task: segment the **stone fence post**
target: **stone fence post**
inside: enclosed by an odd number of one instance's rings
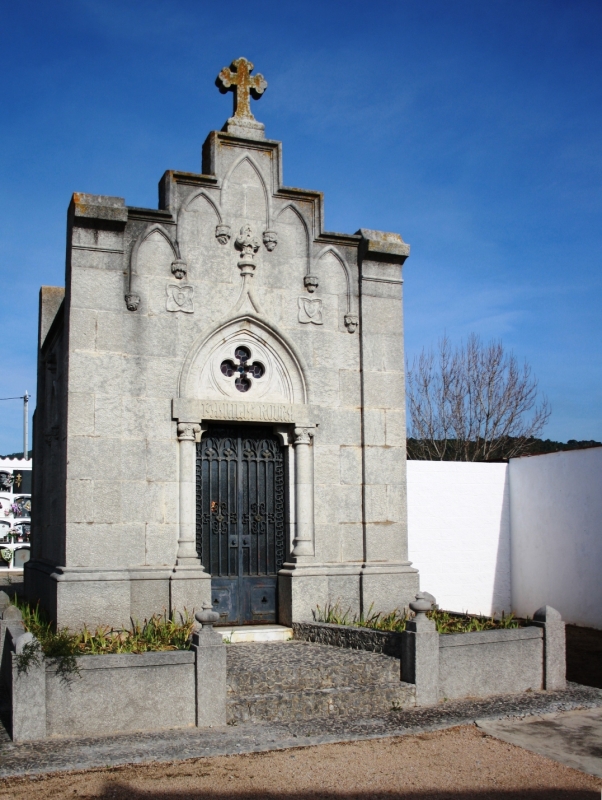
[[[39,643],[31,633],[25,631],[20,610],[15,605],[7,605],[0,611],[0,687],[9,694],[11,704],[12,728],[11,732],[13,741],[18,742],[42,739],[46,737],[46,684],[45,659],[41,651]],[[23,656],[27,657],[29,649],[33,655],[23,663]],[[0,604],[4,605],[2,596]]]
[[[30,633],[21,633],[12,642],[14,650],[12,654],[12,741],[19,742],[37,740],[45,738],[47,730],[46,719],[46,664],[37,639]],[[20,669],[19,660],[24,654],[28,645],[33,648],[35,655],[24,669]]]
[[[566,657],[565,624],[559,612],[550,606],[543,606],[535,612],[534,617],[530,624],[543,628],[544,638],[543,688],[549,690],[566,688]]]
[[[2,664],[2,658],[4,645],[5,633],[5,624],[3,618],[4,613],[10,605],[10,598],[4,591],[0,591],[0,669]],[[2,680],[0,678],[0,685],[2,684]]]
[[[426,593],[419,592],[416,596],[416,600],[409,604],[410,609],[415,612],[415,618],[407,623],[406,629],[402,635],[404,639],[402,649],[402,680],[415,684],[416,706],[432,705],[438,703],[439,687],[439,636],[437,632],[435,623],[427,618],[426,613],[431,610],[434,600],[433,596]]]
[[[219,620],[219,614],[211,610],[211,605],[205,604],[202,611],[195,614],[196,620],[201,624],[201,628],[194,631],[192,639],[192,649],[195,653],[196,699],[196,727],[202,727],[221,726],[226,724],[226,647],[220,634],[213,629],[213,624]]]
[[[15,605],[6,605],[0,612],[0,684],[10,689],[12,685],[12,669],[11,664],[12,640],[25,632],[23,624],[21,611]]]

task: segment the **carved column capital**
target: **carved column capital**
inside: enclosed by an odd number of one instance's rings
[[[311,440],[314,435],[314,429],[307,427],[296,427],[294,430],[295,437],[294,438],[294,445],[303,444],[307,445],[311,444]]]
[[[178,441],[196,441],[197,434],[201,433],[201,426],[196,423],[191,423],[186,422],[182,423],[179,423],[177,427]]]

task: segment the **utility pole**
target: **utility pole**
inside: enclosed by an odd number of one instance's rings
[[[29,395],[26,389],[23,399],[23,436],[24,458],[27,462],[28,458],[28,407]]]

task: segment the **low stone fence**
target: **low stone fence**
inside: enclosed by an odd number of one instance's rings
[[[19,610],[13,606],[7,606],[0,620],[0,691],[10,698],[10,727],[13,741],[31,741],[53,736],[80,736],[128,732],[153,731],[170,728],[226,725],[226,649],[221,636],[208,625],[194,633],[191,649],[186,651],[170,651],[139,654],[95,655],[77,657],[77,672],[61,674],[55,661],[44,658],[32,634],[25,632]]]
[[[370,651],[387,655],[401,659],[403,634],[394,632],[374,630],[370,628],[323,623],[299,623],[293,622],[292,625],[294,638],[296,639],[352,649]]]
[[[565,687],[565,637],[564,624],[558,612],[549,607],[539,608],[527,627],[512,629],[498,629],[480,632],[441,635],[437,633],[435,623],[425,616],[432,602],[419,599],[409,605],[417,614],[402,634],[366,628],[319,623],[293,623],[294,638],[303,640],[381,653],[399,658],[401,663],[400,678],[416,685],[416,705],[431,705],[443,700],[524,692],[528,690],[561,689]]]

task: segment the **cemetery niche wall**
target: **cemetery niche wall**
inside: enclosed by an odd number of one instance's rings
[[[159,210],[127,207],[123,198],[74,193],[69,209],[65,288],[41,287],[38,384],[34,437],[32,557],[25,569],[26,592],[62,626],[124,625],[165,609],[194,611],[209,601],[225,624],[310,621],[316,605],[338,602],[354,611],[406,607],[418,590],[418,574],[407,559],[405,416],[402,298],[402,266],[410,251],[399,235],[363,229],[354,234],[324,232],[322,193],[283,186],[281,142],[265,138],[264,126],[250,113],[250,98],[261,95],[268,84],[244,58],[219,73],[220,89],[234,92],[234,112],[221,131],[210,132],[202,149],[202,174],[167,171],[159,183]]]

